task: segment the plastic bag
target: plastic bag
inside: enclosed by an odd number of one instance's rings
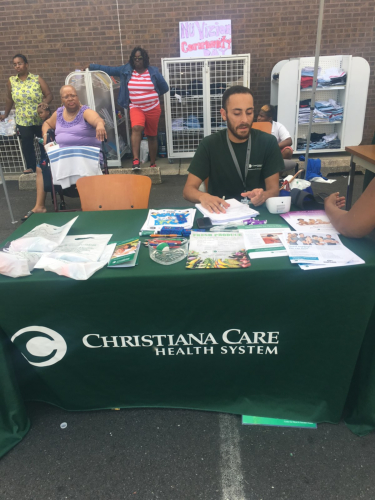
[[[16,127],[15,118],[13,114],[10,114],[4,121],[0,121],[0,135],[5,136],[11,136],[15,135],[16,131]]]
[[[14,253],[10,253],[3,250],[0,254],[0,274],[10,277],[14,278],[31,275],[31,272],[41,256],[41,254],[24,252]]]
[[[98,262],[73,262],[55,259],[45,255],[44,254],[38,263],[38,268],[42,268],[46,271],[50,271],[63,276],[77,280],[86,280],[103,267],[107,265],[113,253],[116,243],[114,243],[107,246],[100,258]]]

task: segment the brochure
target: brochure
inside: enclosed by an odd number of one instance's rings
[[[286,427],[305,428],[309,428],[316,429],[318,424],[309,422],[297,421],[282,419],[270,418],[253,416],[243,415],[242,418],[242,424],[249,425],[258,425],[273,426]]]
[[[248,219],[253,218],[259,215],[259,212],[255,210],[250,208],[247,204],[244,204],[235,199],[228,199],[227,202],[230,206],[224,210],[227,212],[218,214],[209,212],[207,209],[203,208],[201,204],[196,204],[197,209],[202,213],[204,217],[209,217],[213,225],[218,225],[225,224],[229,222],[242,221]]]
[[[192,228],[196,211],[195,209],[182,209],[178,210],[172,209],[156,210],[150,209],[145,223],[144,224],[141,229],[141,231],[154,231],[160,229],[164,226],[174,227],[177,226],[182,227],[186,229]]]
[[[325,266],[335,264],[346,265],[353,260],[352,254],[341,242],[337,233],[332,232],[328,234],[314,234],[317,232],[305,232],[295,233],[291,232],[280,234],[280,238],[288,253],[291,263],[304,264],[316,264],[320,266]]]
[[[246,250],[251,259],[273,257],[288,256],[288,254],[280,239],[281,234],[289,233],[290,229],[277,224],[269,224],[262,226],[250,226],[240,231],[243,235]]]
[[[112,256],[108,264],[108,267],[133,267],[137,264],[137,260],[140,246],[140,242],[139,238],[134,238],[117,243]]]
[[[78,217],[78,215],[61,227],[44,223],[35,227],[31,231],[20,238],[12,241],[9,248],[10,253],[26,251],[29,252],[51,252],[60,245]]]
[[[302,270],[306,270],[319,269],[330,267],[338,267],[363,264],[366,262],[358,256],[353,252],[346,247],[345,246],[343,250],[343,254],[345,257],[345,262],[320,265],[310,264],[299,264],[299,266]]]
[[[328,232],[332,231],[337,232],[332,225],[329,220],[329,219],[324,210],[316,210],[314,211],[302,211],[290,212],[280,215],[293,229],[297,231],[302,230],[306,230],[310,231],[312,230],[321,232],[328,231]]]
[[[227,269],[225,268],[240,269],[251,267],[250,259],[246,251],[243,237],[241,233],[237,232],[212,232],[204,233],[191,231],[189,250],[186,267],[188,269],[207,269],[214,268]]]

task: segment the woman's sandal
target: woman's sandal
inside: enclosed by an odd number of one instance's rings
[[[21,221],[24,222],[30,218],[34,213],[31,209],[25,216],[21,218]]]
[[[31,168],[29,169],[27,169],[23,171],[23,174],[30,174],[35,173]]]

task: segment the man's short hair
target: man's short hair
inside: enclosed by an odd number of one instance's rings
[[[222,108],[226,110],[226,105],[227,101],[231,95],[238,94],[250,94],[253,98],[253,94],[249,88],[243,86],[237,85],[238,86],[233,86],[227,89],[224,93],[222,97]]]

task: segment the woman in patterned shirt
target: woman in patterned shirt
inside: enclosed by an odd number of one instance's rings
[[[15,105],[16,115],[16,123],[22,139],[22,149],[27,168],[23,173],[32,173],[36,171],[36,159],[34,147],[34,136],[41,137],[41,126],[42,122],[37,113],[37,106],[42,102],[48,105],[52,101],[53,97],[51,92],[45,81],[40,76],[31,74],[28,69],[28,62],[26,57],[21,54],[16,54],[13,59],[13,65],[18,76],[12,76],[7,83],[7,90],[5,114],[0,116],[0,120],[7,118],[14,104]]]
[[[149,57],[147,52],[141,47],[135,47],[130,56],[129,61],[126,65],[114,67],[95,64],[91,64],[87,67],[92,71],[99,70],[106,72],[109,76],[119,76],[121,84],[118,101],[119,105],[125,108],[130,108],[130,118],[132,130],[131,138],[131,142],[133,157],[133,170],[140,170],[140,164],[139,158],[140,154],[140,145],[143,133],[148,139],[150,162],[150,167],[156,167],[157,141],[157,136],[158,124],[161,112],[159,97],[167,92],[169,88],[167,83],[156,67],[149,65]]]

